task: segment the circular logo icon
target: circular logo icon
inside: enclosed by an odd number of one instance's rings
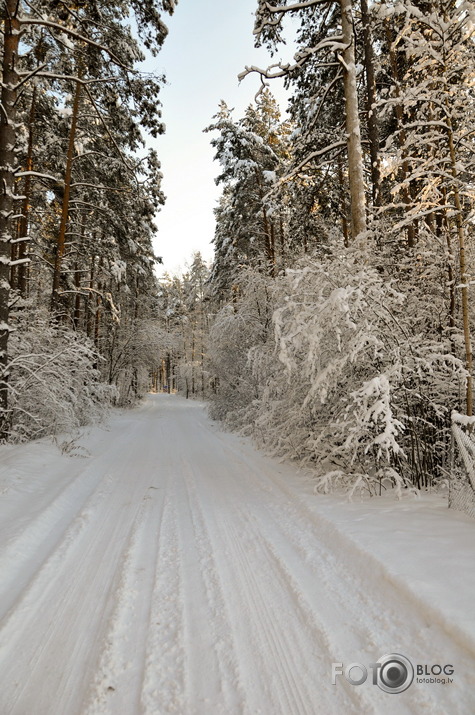
[[[411,662],[403,655],[393,653],[382,656],[377,662],[382,666],[378,669],[377,676],[377,685],[384,691],[388,693],[400,693],[406,690],[412,683],[414,676],[414,669]]]

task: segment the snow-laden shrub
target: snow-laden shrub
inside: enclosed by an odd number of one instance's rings
[[[38,316],[28,322],[19,315],[14,324],[16,328],[12,334],[10,342],[10,367],[9,386],[10,390],[9,411],[10,440],[18,442],[56,433],[73,431],[79,427],[101,419],[116,394],[115,387],[102,383],[97,366],[99,358],[89,340],[83,335],[60,325],[52,325],[46,317]]]
[[[428,450],[440,449],[440,464],[445,447],[441,443],[445,416],[456,403],[464,379],[462,362],[455,356],[449,338],[428,328],[440,309],[435,296],[403,292],[357,250],[342,249],[325,259],[305,259],[300,266],[274,281],[258,276],[246,284],[246,291],[234,307],[229,306],[219,314],[211,335],[215,365],[219,366],[219,390],[213,405],[213,416],[226,417],[229,424],[253,435],[259,443],[275,454],[298,461],[316,475],[318,487],[326,492],[339,485],[350,491],[363,488],[375,494],[387,483],[399,489],[405,485],[426,486],[420,479]],[[272,295],[273,311],[271,327],[263,330],[262,311],[250,310],[255,294]],[[231,405],[231,413],[226,413],[226,405]]]
[[[262,345],[267,341],[270,329],[273,303],[271,282],[260,273],[251,269],[242,270],[241,282],[234,287],[235,301],[230,305],[225,306],[217,315],[210,332],[208,352],[212,390],[210,401],[210,413],[213,418],[225,421],[230,427],[241,428],[248,417],[249,406],[260,397],[260,377],[255,375],[248,358],[250,350]]]
[[[280,300],[273,316],[275,359],[271,379],[267,379],[255,423],[260,440],[285,457],[297,459],[304,465],[312,466],[325,481],[320,483],[327,488],[330,481],[360,480],[367,484],[387,473],[393,455],[402,454],[399,438],[405,426],[394,414],[391,397],[392,379],[398,374],[398,365],[393,365],[389,371],[385,356],[386,345],[381,334],[381,300],[388,300],[399,306],[404,298],[393,288],[383,282],[377,271],[357,264],[349,264],[342,255],[325,262],[308,262],[302,268],[292,271],[282,280]],[[255,371],[261,371],[262,356],[255,350],[250,356]]]

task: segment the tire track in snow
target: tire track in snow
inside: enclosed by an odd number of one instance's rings
[[[316,687],[317,666],[331,663],[327,633],[322,629],[313,629],[289,585],[275,566],[259,530],[252,526],[246,512],[228,502],[223,504],[218,496],[215,511],[222,515],[215,520],[214,541],[226,544],[226,557],[219,565],[221,574],[227,573],[226,601],[232,605],[231,612],[242,616],[233,625],[239,650],[239,661],[244,672],[247,712],[307,714],[332,711],[333,701]],[[346,712],[358,712],[352,707],[359,697],[351,690],[340,702]]]
[[[320,614],[326,622],[335,624],[332,629],[332,661],[355,661],[369,663],[386,652],[398,652],[407,654],[413,663],[424,663],[434,657],[438,661],[444,652],[451,662],[457,663],[456,669],[462,677],[460,666],[467,662],[467,652],[446,635],[446,631],[430,621],[424,612],[414,608],[411,600],[394,588],[393,583],[372,570],[372,565],[347,553],[342,563],[335,556],[335,551],[327,550],[325,541],[320,538],[318,556],[315,552],[310,558],[303,557],[298,548],[288,549],[294,540],[286,527],[291,524],[288,520],[275,521],[273,531],[268,522],[264,537],[285,577],[309,604],[318,602],[322,604]],[[383,707],[386,713],[433,713],[439,715],[457,711],[465,700],[467,713],[473,710],[475,700],[473,693],[467,692],[463,697],[457,688],[446,687],[442,691],[432,688],[414,687],[394,700],[387,701],[387,696],[376,688],[353,688],[364,698],[365,706],[355,712],[369,712],[369,707],[377,715]],[[309,579],[309,570],[315,574],[315,579]],[[338,625],[338,613],[343,614]],[[371,695],[371,701],[367,701],[367,695]]]
[[[182,504],[180,529],[182,553],[181,564],[185,604],[184,609],[185,671],[186,713],[190,715],[207,715],[211,713],[241,713],[244,695],[240,683],[241,679],[227,613],[227,606],[223,593],[215,552],[217,544],[213,542],[209,531],[208,514],[203,512],[194,467],[190,459],[181,463],[182,480],[177,482],[181,492],[176,503]]]
[[[6,657],[0,665],[5,685],[0,694],[0,704],[9,715],[23,715],[31,713],[38,715],[49,715],[51,698],[61,703],[65,712],[76,712],[73,705],[91,677],[92,665],[97,659],[103,624],[109,620],[116,589],[118,585],[115,575],[111,578],[91,563],[95,548],[92,543],[86,548],[81,548],[80,554],[73,550],[82,561],[77,567],[69,566],[66,573],[53,555],[39,573],[20,609],[15,610],[14,616],[0,634],[1,641],[6,644]],[[104,549],[103,558],[116,569],[127,547],[128,534],[124,536],[121,528],[111,533],[110,546]],[[66,673],[62,668],[62,663],[65,657],[70,667]],[[7,657],[10,651],[17,652],[16,660],[12,661]],[[23,674],[24,681],[17,680],[17,670]],[[41,628],[35,626],[39,619]],[[91,630],[95,636],[91,640]]]
[[[83,715],[114,715],[120,712],[129,713],[139,712],[145,657],[145,647],[150,619],[151,603],[154,584],[154,563],[156,563],[159,541],[159,534],[164,508],[163,490],[150,486],[146,492],[132,528],[129,542],[121,566],[120,582],[114,595],[115,605],[101,647],[101,653],[90,695]]]
[[[368,663],[375,659],[368,652],[370,648],[363,629],[355,629],[355,617],[358,618],[365,603],[358,601],[352,588],[351,579],[343,579],[339,573],[332,573],[330,579],[318,561],[313,572],[309,572],[308,564],[299,560],[297,550],[289,548],[287,540],[276,539],[275,534],[269,531],[269,524],[266,523],[266,532],[259,535],[267,550],[268,560],[280,577],[282,588],[288,591],[290,599],[294,601],[294,612],[301,615],[301,627],[303,632],[312,633],[315,640],[323,643],[325,647],[325,657],[326,673],[320,676],[322,680],[330,681],[330,666],[332,662],[353,661]],[[375,703],[368,690],[352,686],[344,679],[340,679],[339,686],[345,689],[349,699],[345,712],[360,713],[379,715],[382,706]],[[397,715],[409,712],[399,698],[394,711],[389,702],[384,705],[385,712]],[[344,600],[341,592],[335,588],[335,575],[344,586]],[[413,712],[423,712],[419,709]]]
[[[90,474],[80,473],[58,494],[51,501],[26,528],[10,538],[0,557],[0,572],[8,572],[12,576],[7,584],[0,588],[1,619],[5,616],[31,579],[32,571],[39,570],[57,546],[61,544],[70,526],[72,517],[71,508],[72,504],[76,515],[80,514],[92,493],[97,499],[97,490],[100,482],[107,481],[107,477],[99,480],[94,470],[88,470]],[[98,496],[103,496],[105,492],[100,492]]]
[[[146,654],[142,685],[141,708],[137,711],[147,715],[157,715],[157,713],[176,713],[180,715],[185,712],[185,684],[184,607],[184,595],[180,559],[180,553],[178,537],[178,518],[175,502],[168,493],[164,506],[160,527],[158,557],[156,565],[149,623],[149,630],[145,645]]]
[[[455,643],[439,620],[431,623],[431,613],[425,612],[425,603],[418,600],[412,590],[392,577],[381,563],[359,548],[354,542],[308,508],[301,500],[276,474],[265,469],[258,473],[254,463],[245,458],[240,451],[226,445],[234,455],[234,462],[244,464],[239,482],[235,482],[234,500],[239,504],[246,503],[247,511],[242,517],[249,519],[249,513],[253,513],[257,532],[259,523],[266,525],[261,535],[283,572],[284,578],[309,605],[308,618],[314,620],[318,610],[322,612],[323,620],[332,625],[332,656],[327,662],[350,661],[373,662],[375,651],[379,656],[386,652],[407,652],[405,642],[411,644],[412,652],[408,654],[414,662],[426,662],[431,655],[446,651],[450,661],[457,661],[460,675],[465,682],[473,681],[473,675],[461,671],[469,656],[473,656],[469,641],[456,635]],[[444,691],[424,687],[412,688],[398,697],[397,703],[387,700],[387,695],[377,688],[369,686],[370,701],[366,700],[368,688],[354,688],[341,678],[339,684],[351,689],[363,702],[352,712],[380,712],[383,706],[386,713],[436,713],[457,712],[463,702],[470,713],[475,706],[475,697],[467,691],[462,696],[457,688],[445,687]],[[416,627],[421,635],[414,649],[414,631]],[[262,495],[257,508],[253,493]],[[275,533],[280,534],[276,543]]]
[[[287,567],[294,555],[287,550],[285,556],[274,548],[274,544],[263,530],[259,528],[258,521],[250,518],[249,513],[239,510],[243,525],[247,524],[246,533],[253,535],[249,540],[251,545],[247,550],[242,547],[242,552],[249,562],[249,573],[259,573],[257,566],[259,560],[272,577],[272,589],[266,588],[260,593],[264,603],[270,595],[280,594],[280,599],[286,603],[287,619],[287,628],[292,623],[293,648],[288,649],[295,654],[291,661],[287,663],[289,670],[298,672],[300,677],[299,687],[306,690],[306,699],[301,713],[313,713],[317,702],[319,710],[325,711],[333,706],[333,700],[328,700],[325,695],[314,689],[309,689],[308,684],[314,684],[317,671],[322,681],[326,676],[330,680],[330,663],[338,661],[334,639],[335,616],[325,624],[322,607],[324,592],[318,571],[311,575],[317,585],[310,599],[305,598],[299,580],[293,578]],[[370,714],[371,703],[365,700],[363,693],[343,681],[343,685],[346,689],[345,712]],[[256,560],[253,565],[248,556],[254,549]],[[313,646],[313,660],[309,664],[307,658]],[[301,712],[290,706],[289,712]],[[300,652],[296,652],[296,643],[300,644]],[[280,633],[284,633],[286,628],[281,628]],[[275,624],[275,616],[270,622]]]
[[[110,459],[116,448],[115,441],[123,435],[116,433],[112,446],[106,440],[106,448],[102,447],[102,453],[86,460],[65,458],[62,466],[54,470],[53,475],[57,470],[61,476],[61,480],[53,481],[54,486],[51,490],[39,495],[35,495],[33,517],[25,524],[16,509],[2,525],[2,537],[3,546],[0,558],[0,573],[9,571],[9,584],[0,585],[0,620],[4,618],[31,581],[34,573],[40,570],[43,565],[56,548],[63,548],[62,539],[70,540],[71,523],[77,516],[80,522],[90,514],[91,507],[85,507],[91,501],[99,508],[100,497],[107,495],[113,477],[107,470],[101,469],[101,464],[108,464]],[[96,443],[99,435],[104,439],[104,430],[99,428]],[[127,430],[127,425],[121,425],[120,432],[124,434]],[[60,484],[63,478],[63,471],[65,485]],[[38,447],[45,447],[41,443]]]
[[[312,681],[311,677],[298,649],[295,629],[290,629],[293,639],[284,638],[282,624],[282,616],[284,609],[287,617],[292,619],[280,590],[281,584],[276,583],[269,571],[267,559],[260,548],[248,541],[243,545],[242,534],[228,523],[228,543],[234,542],[233,564],[239,567],[240,577],[236,584],[240,591],[242,602],[247,604],[246,611],[252,624],[250,639],[255,654],[259,656],[260,664],[259,670],[272,712],[283,714],[289,712],[299,715],[310,715],[313,711],[312,694],[308,686]],[[261,709],[265,705],[261,702]],[[299,679],[295,678],[298,672]]]
[[[118,434],[118,439],[108,452],[114,452],[116,471],[113,479],[103,478],[104,489],[93,493],[80,514],[76,517],[50,557],[46,560],[22,594],[0,632],[0,666],[3,684],[0,694],[0,711],[13,715],[51,715],[51,698],[61,704],[60,711],[68,714],[78,712],[76,702],[86,690],[99,657],[104,630],[111,617],[121,572],[121,565],[127,551],[143,490],[141,483],[130,478],[134,454]],[[132,435],[140,432],[142,426],[138,424]],[[23,682],[18,679],[17,672],[23,673]],[[66,671],[63,666],[65,657],[69,666]]]
[[[223,459],[218,449],[216,464],[226,464],[226,473],[217,473],[213,461],[210,465],[208,456],[212,448],[216,447],[213,432],[201,424],[200,448],[194,450],[192,463],[199,489],[197,497],[201,503],[211,544],[214,550],[218,574],[222,577],[224,593],[236,656],[242,676],[245,699],[243,707],[229,712],[244,713],[314,713],[316,704],[322,713],[333,706],[333,698],[323,705],[324,696],[315,688],[315,661],[331,662],[327,648],[321,649],[321,639],[312,639],[308,634],[308,627],[300,618],[300,613],[293,593],[289,593],[277,570],[273,567],[263,541],[254,530],[250,530],[246,515],[238,509],[243,497],[237,494],[235,486],[243,476],[235,467],[235,459]],[[353,690],[346,698],[348,705],[359,699]],[[251,503],[256,490],[251,488],[246,497]],[[346,712],[355,712],[346,706]],[[286,620],[281,616],[286,612]]]

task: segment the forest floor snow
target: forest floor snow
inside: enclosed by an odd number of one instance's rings
[[[136,410],[114,413],[106,425],[90,428],[75,442],[63,440],[63,453],[50,440],[0,449],[0,715],[169,715],[299,715],[405,715],[468,715],[475,712],[474,520],[446,508],[446,499],[433,495],[396,501],[392,496],[347,503],[344,498],[314,495],[311,484],[293,467],[262,456],[247,440],[224,432],[206,417],[204,406],[170,395],[149,396]],[[400,694],[387,693],[374,684],[369,664],[390,653],[399,653],[429,672]],[[332,683],[332,663],[366,665],[370,677],[358,687],[339,674]],[[438,669],[452,665],[451,683]],[[354,680],[364,672],[361,667],[349,671]]]

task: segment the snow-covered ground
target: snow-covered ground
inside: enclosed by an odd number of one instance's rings
[[[136,713],[194,715],[394,714],[469,715],[475,712],[474,520],[447,509],[442,497],[406,498],[400,502],[387,498],[348,503],[344,499],[314,495],[311,486],[295,469],[260,455],[246,440],[223,432],[207,418],[203,407],[174,396],[149,396],[140,409],[115,414],[105,427],[94,427],[62,453],[48,440],[0,450],[1,583],[0,598],[0,715],[132,715]],[[340,674],[332,685],[332,663],[369,665],[389,653],[400,653],[427,670],[452,665],[451,683],[414,682],[405,692],[387,694],[369,679],[357,687]],[[364,671],[358,667],[349,673],[354,679]]]

